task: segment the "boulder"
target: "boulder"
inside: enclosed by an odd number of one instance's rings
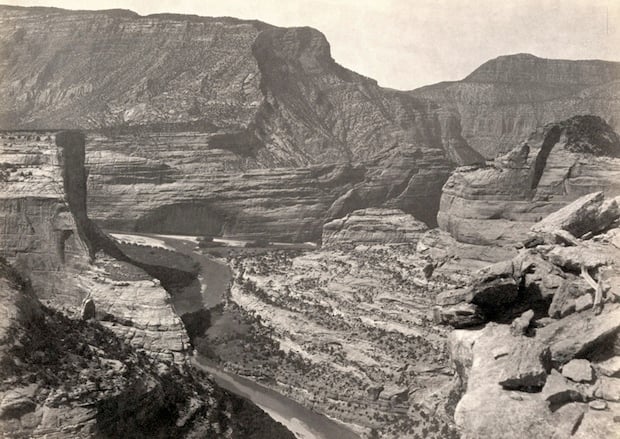
[[[609,256],[598,249],[583,246],[579,247],[563,247],[557,246],[547,253],[548,260],[555,265],[567,271],[579,271],[582,266],[589,270],[594,269],[612,262]]]
[[[516,299],[518,295],[518,286],[514,276],[514,269],[512,261],[503,261],[489,266],[477,272],[474,276],[470,285],[471,303],[485,307],[489,307],[493,308],[500,307],[513,303]]]
[[[563,376],[575,382],[591,382],[593,378],[593,373],[591,365],[589,361],[585,359],[574,359],[569,362],[563,366],[561,371]]]
[[[467,386],[455,409],[454,420],[465,438],[490,438],[517,439],[526,437],[539,438],[568,438],[588,406],[581,403],[568,403],[553,412],[549,408],[549,404],[542,396],[542,392],[534,393],[525,393],[517,391],[507,391],[497,384],[506,371],[514,362],[509,354],[493,358],[492,352],[499,347],[507,346],[511,347],[523,340],[531,343],[532,339],[523,337],[516,339],[510,333],[509,325],[490,323],[481,330],[459,330],[450,335],[450,351],[459,361],[457,371]],[[452,335],[459,332],[458,338]]]
[[[591,294],[587,293],[575,299],[575,312],[580,312],[590,308],[593,306],[593,298]]]
[[[525,334],[529,327],[531,321],[534,316],[534,310],[529,310],[524,312],[521,316],[513,320],[511,327],[511,334],[515,336],[520,336]]]
[[[585,401],[585,396],[579,391],[575,385],[570,382],[555,370],[552,370],[548,376],[542,392],[542,396],[549,404],[552,411],[554,411],[561,406],[570,402],[581,402]]]
[[[481,310],[477,305],[469,303],[459,303],[459,304],[442,307],[435,307],[435,313],[436,317],[435,319],[436,323],[449,325],[455,328],[464,328],[479,325],[485,322],[486,320]]]
[[[617,333],[620,328],[620,304],[606,304],[600,314],[588,313],[572,314],[560,320],[551,323],[544,327],[537,329],[536,338],[550,348],[554,364],[564,364],[581,354],[585,354],[608,342],[609,337]]]
[[[590,295],[590,293],[594,293],[594,291],[584,279],[571,276],[570,278],[562,282],[561,286],[554,295],[548,311],[549,317],[558,318],[564,317],[574,312],[576,308],[576,304],[575,300],[584,295]]]
[[[607,402],[603,400],[592,400],[594,401],[590,401],[589,406],[591,409],[596,410],[605,410],[608,406]]]
[[[596,367],[601,374],[605,376],[612,377],[620,377],[620,356],[615,356],[597,364]]]
[[[576,237],[580,237],[588,232],[596,233],[604,230],[620,217],[620,210],[616,201],[612,199],[606,202],[603,192],[596,192],[584,196],[559,210],[549,215],[537,223],[532,227],[532,231],[539,234],[554,236],[554,231],[559,230],[563,230],[567,231]],[[545,242],[553,242],[546,237]]]
[[[537,251],[522,251],[513,261],[513,266],[519,266],[519,270],[523,279],[523,287],[530,300],[534,301],[538,300],[547,302],[552,299],[564,282],[564,273],[556,266],[542,257]]]
[[[616,378],[602,377],[597,381],[597,386],[595,391],[594,396],[601,399],[612,402],[620,402],[620,379]]]
[[[550,353],[549,348],[529,338],[523,337],[515,340],[514,346],[505,365],[499,384],[506,389],[531,391],[542,388],[545,384],[548,372],[550,369]]]

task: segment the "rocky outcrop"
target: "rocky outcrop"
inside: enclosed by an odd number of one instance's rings
[[[438,295],[435,320],[459,328],[452,332],[449,343],[452,359],[461,382],[462,396],[455,409],[455,420],[464,437],[588,437],[612,434],[620,408],[616,402],[620,380],[611,378],[618,355],[618,338],[620,334],[620,308],[616,295],[610,293],[614,287],[607,283],[609,278],[615,279],[619,272],[620,250],[611,239],[617,230],[620,212],[610,215],[615,201],[598,194],[588,194],[532,226],[531,249],[524,249],[512,260],[495,264],[476,273],[463,289]],[[599,264],[587,264],[592,259],[584,258],[572,264],[562,263],[556,256],[563,250],[574,250],[576,254],[596,254],[602,259]],[[471,322],[454,319],[454,308],[476,306],[477,315],[460,317],[478,318]],[[506,294],[506,282],[511,285],[511,294]],[[567,229],[574,231],[582,238],[576,238]],[[601,223],[613,228],[607,232]],[[594,204],[600,207],[584,209]],[[475,325],[474,329],[459,329]],[[492,321],[483,326],[483,320]]]
[[[78,306],[88,293],[75,287],[74,279],[89,268],[90,254],[88,245],[78,227],[76,217],[70,208],[63,185],[64,158],[61,153],[62,148],[56,146],[54,136],[49,134],[24,133],[15,136],[2,135],[1,158],[5,171],[0,183],[2,225],[1,252],[23,273],[27,273],[40,299],[53,301],[56,305]]]
[[[244,420],[251,419],[254,434],[263,437],[289,438],[293,436],[259,409],[242,399],[223,392],[204,376],[168,362],[156,362],[132,348],[114,333],[93,320],[85,321],[69,318],[40,304],[26,282],[4,262],[0,261],[0,355],[0,435],[8,437],[198,437],[233,436],[246,437],[247,429]]]
[[[605,195],[613,197],[620,194],[620,138],[601,118],[589,116],[578,116],[562,122],[550,124],[531,135],[528,140],[505,155],[497,158],[490,164],[480,167],[458,168],[444,186],[438,216],[438,223],[441,229],[450,233],[456,240],[469,244],[499,246],[513,246],[523,240],[529,229],[535,222],[580,197],[595,191],[602,191]],[[604,224],[596,225],[595,230],[608,223],[608,217],[613,217],[613,209],[611,204],[604,206],[610,213],[599,217]],[[592,202],[592,215],[601,208],[600,201],[603,194],[598,194]],[[549,218],[554,229],[560,219]],[[567,227],[566,230],[580,234],[575,228]],[[583,211],[584,220],[590,214]]]
[[[475,150],[488,159],[492,159],[506,152],[537,128],[578,114],[590,114],[602,117],[618,132],[620,121],[616,116],[620,111],[618,97],[620,93],[620,63],[592,60],[571,61],[539,58],[529,54],[516,54],[496,58],[485,63],[461,81],[440,83],[421,88],[411,92],[413,96],[426,99],[439,104],[454,122],[460,126],[463,139]]]
[[[2,226],[3,224],[1,253],[21,274],[29,279],[37,296],[51,307],[76,317],[81,315],[83,301],[93,302],[98,317],[103,323],[137,349],[142,349],[159,358],[183,362],[190,348],[189,340],[182,322],[171,307],[169,293],[156,281],[139,267],[130,263],[130,259],[89,220],[86,209],[86,175],[84,165],[84,136],[77,132],[47,133],[23,132],[15,135],[3,135],[1,157],[4,174],[0,183]],[[141,261],[134,262],[152,273],[157,272]]]
[[[341,218],[333,220],[323,226],[322,242],[323,246],[333,246],[347,244],[351,245],[368,244],[382,244],[399,243],[416,244],[421,234],[428,230],[427,226],[410,215],[396,209],[386,209],[368,208],[370,209],[357,210]]]

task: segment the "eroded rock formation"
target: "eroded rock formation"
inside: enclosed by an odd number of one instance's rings
[[[412,216],[397,209],[386,209],[368,208],[370,209],[357,210],[343,217],[327,223],[323,226],[322,243],[324,247],[339,245],[357,245],[362,244],[371,245],[376,244],[407,243],[415,245],[420,237],[428,228],[425,224],[417,220]]]
[[[141,230],[175,222],[191,204],[199,212],[208,212],[205,222],[176,222],[177,232],[213,232],[250,236],[260,234],[289,239],[320,239],[321,227],[333,202],[356,186],[361,201],[351,209],[382,205],[386,201],[433,224],[440,190],[454,163],[464,164],[480,160],[480,156],[467,146],[454,126],[436,119],[433,108],[405,93],[381,88],[376,82],[341,67],[331,58],[329,45],[322,33],[310,28],[278,28],[263,23],[230,19],[163,15],[141,17],[128,11],[81,12],[3,7],[1,22],[3,47],[9,60],[3,67],[2,101],[7,103],[0,119],[2,128],[51,127],[76,127],[100,131],[91,140],[89,192],[93,217],[106,225]],[[333,164],[364,165],[343,185],[323,181]],[[143,210],[129,214],[126,207],[139,199]],[[37,53],[36,60],[27,59],[27,53]],[[289,217],[272,213],[286,211]],[[94,60],[85,66],[85,58]]]
[[[84,166],[85,137],[79,132],[45,133],[22,133],[2,135],[2,157],[4,173],[0,186],[3,219],[2,254],[21,274],[29,279],[37,296],[50,306],[77,317],[81,312],[82,302],[87,298],[93,300],[98,314],[110,328],[136,348],[143,349],[156,356],[182,362],[189,348],[189,340],[182,323],[170,305],[168,292],[148,274],[136,266],[117,247],[86,215],[86,172]],[[148,265],[137,263],[148,270]]]
[[[481,162],[481,152],[491,158],[540,125],[579,113],[598,114],[614,126],[617,122],[606,116],[614,113],[613,91],[618,79],[618,63],[546,61],[530,56],[505,57],[485,64],[460,83],[433,86],[410,93],[381,88],[376,82],[342,67],[333,60],[325,36],[311,28],[279,28],[255,21],[161,14],[143,17],[128,11],[73,12],[56,9],[3,7],[0,23],[2,45],[7,61],[2,67],[0,128],[78,127],[89,130],[89,193],[92,218],[107,227],[140,230],[232,235],[295,241],[320,238],[322,223],[361,208],[381,206],[400,209],[433,226],[441,189],[453,166]],[[344,169],[340,179],[325,181],[335,165]]]
[[[620,217],[616,199],[603,200],[601,194],[588,194],[536,224],[531,231],[536,238],[529,249],[524,249],[513,259],[487,268],[475,274],[467,287],[459,291],[440,294],[435,316],[438,321],[460,328],[473,325],[475,329],[456,329],[450,336],[450,351],[461,381],[462,396],[455,410],[455,420],[464,437],[587,437],[613,435],[620,408],[620,383],[608,366],[617,361],[619,355],[617,339],[620,331],[620,266],[620,247],[614,242]],[[609,208],[588,210],[583,206],[592,206],[592,199]],[[569,263],[558,255],[564,250],[572,250]],[[568,231],[580,230],[579,239]],[[591,255],[599,255],[594,263]],[[557,227],[552,234],[551,225]]]
[[[620,194],[620,141],[617,134],[600,118],[591,116],[576,116],[568,120],[548,125],[536,131],[525,142],[485,166],[466,167],[457,169],[444,186],[438,217],[439,228],[450,233],[457,241],[475,245],[510,246],[522,240],[533,223],[581,196],[594,191],[602,191],[608,195],[615,196]]]

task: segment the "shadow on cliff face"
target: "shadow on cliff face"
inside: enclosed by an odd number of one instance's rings
[[[89,218],[87,212],[87,171],[85,167],[85,136],[81,131],[60,131],[56,136],[56,143],[59,148],[58,153],[59,163],[62,169],[63,183],[69,209],[76,222],[78,233],[89,249],[90,257],[94,258],[97,251],[102,251],[118,260],[130,263],[142,269],[155,278],[160,280],[164,288],[170,292],[177,286],[189,284],[195,279],[199,268],[185,260],[183,255],[172,252],[167,252],[162,255],[157,249],[147,248],[134,248],[130,246],[124,249],[108,236],[93,222]]]
[[[135,230],[139,232],[162,233],[174,234],[182,230],[184,234],[219,236],[222,234],[226,218],[221,214],[207,202],[197,202],[189,203],[177,203],[162,206],[147,213],[136,221]]]

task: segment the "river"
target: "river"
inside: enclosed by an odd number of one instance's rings
[[[227,390],[248,399],[261,408],[275,420],[283,424],[300,439],[359,439],[359,435],[345,425],[313,411],[267,387],[224,370],[195,352],[192,362],[194,366],[211,374],[218,385]],[[231,271],[227,264],[215,258],[203,254],[195,250],[197,243],[195,237],[135,233],[136,240],[143,238],[156,240],[177,251],[191,257],[200,264],[200,289],[203,307],[210,308],[222,302],[231,279]],[[173,298],[173,303],[178,313],[185,309],[187,313],[201,304],[196,303],[196,291],[189,293],[183,293],[183,297]],[[124,238],[133,236],[125,233]],[[189,304],[189,297],[195,298]]]

